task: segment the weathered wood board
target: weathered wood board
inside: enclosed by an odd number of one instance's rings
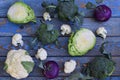
[[[37,17],[41,17],[44,11],[45,10],[41,7],[41,3],[44,1],[46,1],[52,3],[57,4],[57,0],[1,0],[0,5],[0,17],[6,17],[7,13],[7,12],[9,8],[14,2],[18,1],[22,1],[31,6],[31,8],[33,8]],[[119,5],[120,1],[118,0],[114,1],[116,0],[106,0],[102,3],[105,4],[111,8],[112,10],[112,15],[113,17],[117,17],[120,16],[120,3]],[[92,17],[92,15],[93,11],[91,10],[86,10],[85,5],[89,0],[79,0],[75,0],[75,2],[79,7],[79,11],[84,11],[86,15],[86,17]],[[91,2],[95,3],[95,0],[90,0]]]
[[[67,56],[65,57],[69,56],[67,57],[71,56],[68,54],[67,47],[68,41],[68,37],[59,37],[58,41],[59,41],[60,44],[58,46],[54,44],[51,44],[43,46],[48,52],[48,56],[51,56],[58,57],[56,56],[61,57]],[[19,49],[19,47],[14,47],[11,43],[11,37],[1,37],[0,40],[0,49],[1,53],[0,55],[1,57],[5,57],[6,56],[8,51],[12,49]],[[110,52],[111,52],[113,56],[120,56],[119,51],[120,53],[120,37],[109,37],[105,40],[109,42],[109,44],[107,48],[109,50],[110,48]],[[37,52],[37,50],[42,46],[39,46],[40,43],[37,44],[36,42],[37,45],[34,44],[34,46],[32,46],[32,41],[35,39],[32,37],[23,37],[24,42],[24,46],[20,48],[22,48],[28,50],[28,51],[30,54],[30,55],[34,57],[34,56]],[[100,45],[101,45],[103,41],[104,40],[99,37],[97,37],[97,39],[96,46],[84,56],[88,56],[86,57],[91,56],[99,56],[101,55],[99,51]],[[6,41],[4,44],[3,41]]]
[[[77,64],[77,67],[75,71],[80,71],[81,68],[83,64],[87,63],[93,59],[95,58],[93,57],[66,57],[68,58],[64,57],[48,57],[46,61],[53,61],[53,60],[57,62],[60,68],[59,75],[59,77],[65,77],[69,76],[69,74],[65,74],[64,71],[64,62],[70,60],[71,58],[75,60],[76,60]],[[36,64],[34,68],[33,72],[31,72],[29,76],[34,77],[43,77],[42,71],[38,66],[40,62],[41,61],[39,61],[35,58],[33,57],[34,60]],[[120,61],[119,57],[113,57],[113,59],[116,63],[116,70],[114,71],[113,76],[119,76],[120,71],[119,67],[120,67],[119,63]],[[0,70],[1,70],[0,74],[1,76],[8,77],[9,76],[3,69],[4,66],[3,66],[5,59],[5,57],[0,57],[0,65],[1,63]]]
[[[20,33],[24,36],[33,36],[38,28],[39,28],[40,24],[40,20],[42,20],[42,18],[37,18],[36,20],[38,21],[35,23],[31,23],[33,22],[23,25],[22,26],[24,26],[24,27],[22,30],[21,27],[21,25],[15,24],[10,22],[9,21],[7,18],[0,18],[0,36],[11,36],[15,34],[16,33]],[[120,36],[120,22],[119,24],[120,18],[111,18],[109,21],[105,22],[98,22],[96,21],[92,18],[85,18],[84,21],[83,25],[81,27],[77,26],[76,28],[78,28],[78,29],[82,27],[90,29],[94,32],[95,32],[98,27],[104,27],[106,28],[108,32],[107,36]],[[68,22],[64,22],[57,20],[59,19],[54,19],[50,22],[48,22],[52,24],[52,23],[54,24],[54,28],[58,30],[60,29],[60,27],[63,23],[67,23]]]

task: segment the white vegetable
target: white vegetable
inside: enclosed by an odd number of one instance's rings
[[[61,31],[62,29],[61,34],[63,35],[72,33],[71,32],[71,27],[69,25],[65,24],[64,23],[61,27]]]
[[[34,12],[31,8],[31,7],[21,1],[19,2],[20,1],[16,2],[12,5],[10,7],[8,10],[7,16],[10,21],[18,24],[22,24],[27,23],[31,21],[35,22],[35,16]]]
[[[47,12],[46,11],[43,15],[44,20],[46,21],[48,21],[46,20],[51,21],[51,18],[49,13]]]
[[[33,57],[31,57],[27,54],[26,50],[20,49],[18,50],[10,50],[7,55],[7,58],[5,62],[6,66],[7,66],[6,71],[8,73],[13,77],[17,79],[19,79],[26,78],[29,74],[29,72],[31,72],[34,66],[34,62],[32,58]],[[23,63],[25,64],[22,64]]]
[[[84,55],[94,47],[96,43],[96,38],[93,32],[89,29],[85,28],[81,28],[81,29],[72,34],[70,38],[69,37],[68,50],[70,55],[73,56],[80,56]]]
[[[72,60],[71,60],[67,62],[65,62],[64,67],[64,72],[66,73],[70,73],[74,71],[76,67],[76,61]]]
[[[15,34],[12,38],[12,43],[14,46],[18,46],[19,43],[22,47],[23,45],[22,35],[20,34]]]
[[[98,35],[103,38],[105,39],[107,35],[107,30],[103,27],[99,27],[96,32],[97,34]]]
[[[36,55],[36,58],[41,60],[45,60],[47,57],[47,51],[45,49],[41,48],[39,49],[38,50],[38,51]]]

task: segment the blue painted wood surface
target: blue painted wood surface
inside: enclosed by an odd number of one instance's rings
[[[38,29],[40,25],[40,21],[38,21],[42,18],[38,18],[36,19],[37,21],[36,25],[35,23],[29,23],[24,25],[24,29],[21,29],[20,27],[21,25],[16,24],[9,22],[7,18],[0,18],[0,36],[11,36],[15,34],[16,33],[20,33],[24,36],[32,36],[34,35],[36,30]],[[120,22],[119,24],[120,18],[111,18],[109,21],[105,22],[101,22],[103,23],[95,21],[93,18],[85,18],[82,27],[90,29],[94,32],[95,32],[97,28],[102,26],[106,28],[108,32],[107,36],[120,36],[120,30],[119,32],[120,28]],[[68,23],[66,22],[62,22],[56,19],[54,19],[49,23],[53,23],[54,24],[54,28],[56,29],[60,29],[60,26],[64,23]],[[80,28],[79,26],[78,28]]]
[[[41,3],[44,1],[52,2],[56,4],[57,4],[57,0],[0,0],[0,80],[17,80],[15,79],[10,77],[3,69],[3,64],[5,60],[7,53],[10,49],[18,49],[18,47],[15,47],[11,45],[11,37],[16,33],[20,33],[23,35],[23,39],[25,43],[23,47],[23,48],[27,50],[34,59],[36,64],[35,67],[35,68],[28,78],[22,80],[46,80],[46,78],[42,75],[41,71],[37,66],[39,62],[39,61],[34,58],[36,57],[34,57],[36,53],[38,48],[40,48],[40,46],[39,45],[35,45],[33,49],[33,47],[31,47],[31,42],[34,38],[35,31],[39,28],[40,23],[39,19],[40,20],[44,11],[45,10],[41,7]],[[112,76],[105,79],[106,80],[120,80],[120,39],[120,0],[105,0],[103,4],[105,4],[111,8],[112,10],[112,16],[110,20],[106,22],[98,22],[94,20],[92,14],[93,12],[94,11],[85,9],[85,4],[89,1],[96,2],[93,0],[75,0],[76,3],[79,7],[79,11],[84,11],[86,15],[84,21],[82,28],[83,27],[88,28],[95,32],[97,28],[102,26],[106,28],[108,32],[107,36],[107,40],[110,42],[109,47],[106,48],[111,51],[113,58],[113,59],[116,63],[116,69]],[[65,61],[72,59],[76,60],[78,65],[77,66],[76,70],[79,70],[81,65],[88,62],[96,56],[100,56],[102,55],[98,52],[101,42],[102,44],[102,39],[99,37],[97,37],[97,42],[95,48],[89,52],[85,56],[79,57],[73,57],[69,56],[67,50],[67,46],[69,35],[65,36],[67,37],[61,36],[59,37],[60,47],[59,47],[54,44],[47,45],[44,47],[48,52],[48,57],[47,61],[50,60],[55,60],[60,66],[60,73],[58,78],[52,80],[62,80],[69,75],[64,73],[63,70],[63,65]],[[17,1],[22,1],[31,6],[35,12],[36,16],[37,23],[30,23],[23,25],[25,27],[22,29],[19,27],[22,25],[18,25],[10,22],[9,21],[7,18],[6,14],[10,6]],[[56,19],[54,19],[49,23],[52,23],[56,26],[53,28],[58,29],[60,29],[60,27],[63,23],[67,23],[66,22],[62,22]]]
[[[42,14],[44,11],[42,7],[41,6],[41,2],[45,1],[55,3],[53,4],[57,4],[57,0],[1,0],[0,7],[0,17],[6,17],[6,14],[9,8],[14,2],[18,1],[22,1],[31,6],[34,10],[37,17],[43,16],[42,15]],[[115,17],[116,17],[120,16],[120,3],[119,5],[120,1],[118,0],[114,1],[116,0],[104,0],[103,4],[105,4],[111,8],[112,10],[112,14],[113,12],[112,16]],[[80,10],[85,11],[86,15],[86,17],[92,17],[92,11],[90,10],[86,10],[85,5],[88,1],[90,1],[94,3],[95,3],[95,0],[75,0],[76,4],[79,6],[79,10],[82,11]]]
[[[56,46],[55,44],[50,44],[43,47],[48,51],[48,56],[52,56],[57,57],[55,56],[64,57],[68,57],[66,56],[70,57],[70,56],[67,51],[68,37],[59,37],[58,40],[60,42],[60,46]],[[11,49],[18,49],[18,47],[14,47],[11,43],[11,38],[13,37],[0,37],[0,50],[1,54],[0,55],[1,57],[5,57],[6,56],[8,51]],[[107,38],[106,40],[110,42],[108,47],[106,48],[111,50],[109,51],[111,52],[113,56],[120,56],[119,51],[120,53],[120,37],[107,37]],[[40,48],[39,43],[37,45],[33,46],[30,45],[32,45],[31,42],[32,42],[34,38],[32,37],[23,37],[24,42],[24,46],[21,48],[23,48],[29,51],[30,55],[33,56],[34,56],[37,51],[38,48]],[[89,56],[93,57],[95,56],[99,56],[101,55],[99,51],[99,48],[103,40],[104,39],[102,39],[99,37],[97,37],[97,41],[96,45],[93,50],[90,51],[84,56],[88,57]],[[3,41],[6,41],[4,44]]]

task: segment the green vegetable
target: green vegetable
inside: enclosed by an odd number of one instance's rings
[[[95,9],[96,7],[96,5],[90,2],[89,1],[86,5],[86,8],[89,9]]]
[[[37,30],[36,34],[38,39],[39,40],[43,43],[41,44],[47,44],[55,42],[59,36],[59,31],[58,30],[54,30],[52,29],[52,25],[50,24],[48,25],[44,23],[43,23],[39,26],[41,27]]]
[[[101,80],[105,80],[103,79],[111,75],[112,75],[113,71],[114,73],[115,67],[115,62],[112,60],[111,53],[106,49],[108,45],[106,44],[109,42],[103,42],[100,48],[100,50],[101,54],[105,55],[101,57],[97,57],[95,58],[91,61],[89,63],[85,64],[81,71],[82,72],[73,73],[72,75],[65,79],[66,80],[80,80],[78,79],[83,80],[93,80],[93,77]]]
[[[59,19],[63,20],[63,21],[72,21],[79,24],[79,25],[82,25],[82,23],[81,22],[83,22],[83,18],[80,17],[83,17],[83,15],[80,15],[80,13],[78,12],[78,8],[77,5],[74,3],[74,0],[58,0],[58,6],[57,5],[58,17],[59,17]],[[76,19],[76,18],[78,18]],[[76,21],[77,20],[77,21]]]
[[[75,56],[80,56],[84,55],[95,46],[96,41],[96,37],[95,36],[91,30],[85,28],[81,28],[81,29],[76,32],[77,33],[72,34],[70,38],[69,39],[68,50],[70,55]]]
[[[110,50],[106,49],[111,45],[108,45],[108,42],[103,42],[100,48],[101,55],[102,53],[106,58],[111,59],[112,59],[112,56]]]
[[[112,74],[115,69],[115,63],[112,59],[110,51],[107,50],[108,43],[107,45],[107,43],[109,42],[104,42],[101,44],[100,51],[102,55],[103,53],[103,56],[101,57],[97,57],[93,59],[93,60],[89,62],[87,67],[85,68],[84,72],[93,77],[101,79],[105,78],[111,75],[112,75]]]
[[[47,3],[48,2],[44,2],[40,5],[44,8],[45,8],[46,12],[50,12],[49,13],[51,16],[52,17],[56,16],[54,15],[56,11],[56,7],[58,7],[56,5]]]
[[[21,62],[21,63],[23,66],[27,71],[27,73],[29,73],[33,70],[34,64],[34,62],[24,61]]]
[[[78,7],[74,2],[74,0],[58,0],[58,5],[57,6],[52,4],[48,4],[47,2],[43,2],[42,5],[46,10],[46,11],[50,13],[50,15],[54,15],[52,14],[56,15],[57,14],[59,19],[63,21],[68,21],[72,22],[76,25],[80,25],[78,26],[82,25],[83,21],[83,19],[84,15],[80,14],[84,12],[80,12],[78,11]]]
[[[34,11],[30,8],[31,7],[22,2],[17,2],[13,4],[9,9],[7,15],[9,20],[12,22],[20,24],[27,23],[31,21],[35,22],[35,16]]]
[[[7,70],[8,66],[5,62],[4,69],[5,70]]]
[[[94,78],[89,76],[90,75],[85,75],[80,72],[76,72],[74,73],[68,77],[63,80],[92,80]]]
[[[97,57],[92,61],[90,62],[88,66],[90,71],[90,76],[92,76],[96,78],[105,78],[111,75],[115,69],[115,63],[111,60],[108,59],[104,57]]]
[[[86,7],[88,9],[94,9],[98,6],[97,5],[91,2],[87,2]],[[96,3],[99,4],[103,2],[105,0],[95,0]]]
[[[78,7],[74,4],[74,0],[58,0],[58,2],[59,2],[57,7],[58,11],[58,16],[61,20],[65,20],[68,21],[74,19],[74,18],[78,12]]]
[[[26,51],[25,54],[28,55],[30,54]]]

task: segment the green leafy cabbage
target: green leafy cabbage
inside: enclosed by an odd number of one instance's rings
[[[94,47],[96,42],[96,38],[92,31],[88,29],[84,28],[82,28],[75,33],[73,33],[69,39],[68,50],[70,55],[75,56],[81,56],[85,54]]]
[[[30,22],[31,21],[35,22],[35,16],[34,11],[30,8],[31,7],[22,2],[17,2],[13,4],[9,9],[7,15],[9,20],[12,22],[21,24]]]

